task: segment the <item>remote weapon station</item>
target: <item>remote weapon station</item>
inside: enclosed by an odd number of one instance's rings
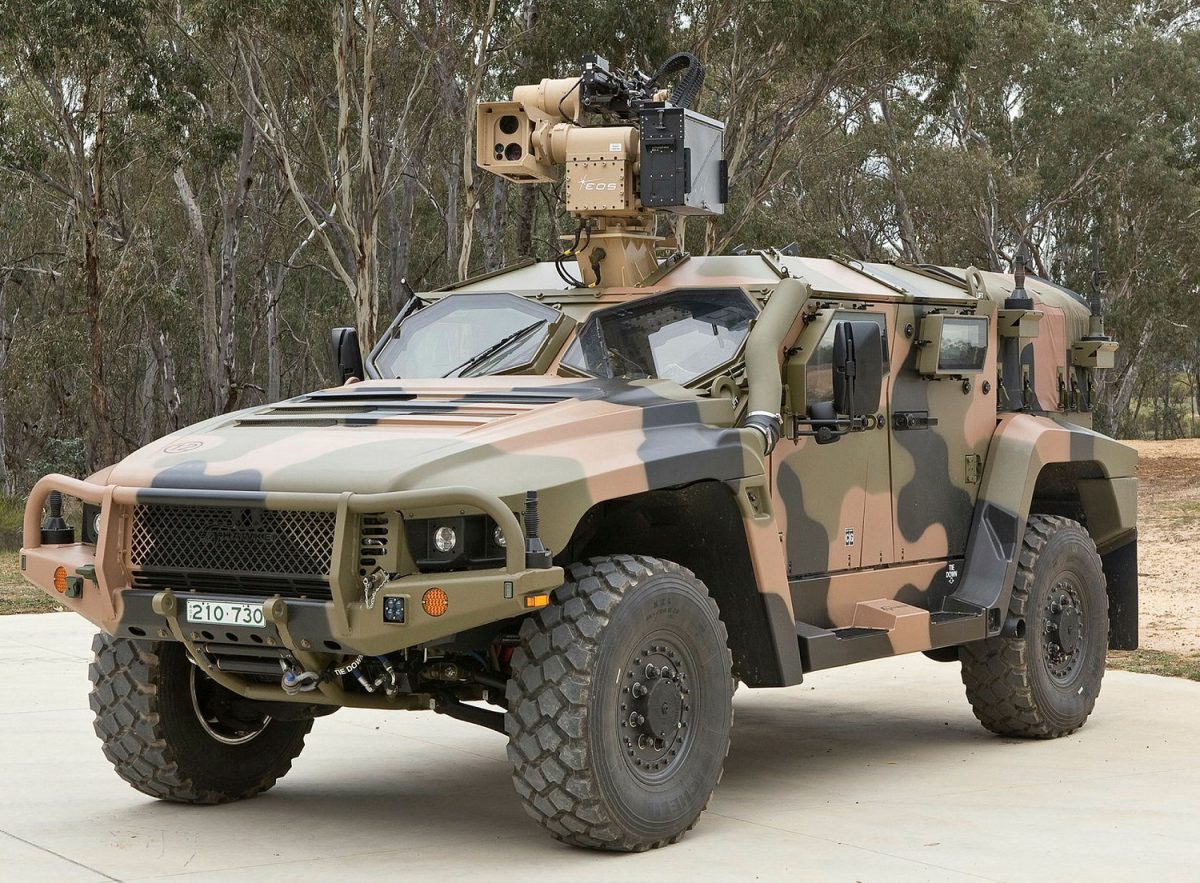
[[[698,60],[680,53],[650,76],[622,73],[592,55],[577,76],[516,87],[511,99],[478,106],[478,166],[521,186],[557,181],[577,229],[555,261],[526,262],[440,290],[415,294],[368,354],[351,328],[334,331],[337,386],[206,420],[153,443],[84,480],[49,474],[33,488],[25,515],[21,568],[26,578],[99,627],[90,674],[96,730],[117,773],[142,792],[165,800],[212,805],[260,794],[288,771],[315,719],[343,707],[437,712],[506,733],[516,790],[527,813],[559,840],[593,849],[640,850],[678,841],[698,820],[720,777],[731,734],[734,687],[788,687],[831,667],[913,652],[961,666],[969,703],[983,726],[1006,737],[1063,737],[1085,724],[1099,692],[1107,648],[1137,646],[1135,452],[1091,429],[1096,371],[1112,366],[1116,344],[1103,331],[1097,286],[1091,303],[1049,280],[977,269],[799,256],[775,250],[691,257],[656,234],[668,215],[720,215],[727,197],[721,123],[693,110],[704,76]]]

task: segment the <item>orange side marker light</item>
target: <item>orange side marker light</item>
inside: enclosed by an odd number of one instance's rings
[[[67,589],[67,572],[63,566],[60,566],[55,569],[53,582],[55,590],[60,594],[64,594]]]
[[[534,609],[548,606],[550,602],[550,594],[537,594],[524,596],[524,607]]]
[[[448,606],[448,597],[445,591],[440,588],[429,588],[423,595],[421,603],[423,609],[429,616],[438,617],[447,612]]]

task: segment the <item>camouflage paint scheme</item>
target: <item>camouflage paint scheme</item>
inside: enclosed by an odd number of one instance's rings
[[[287,648],[306,666],[324,666],[353,653],[377,655],[425,645],[474,628],[524,615],[524,599],[557,588],[582,525],[604,504],[713,483],[725,488],[741,527],[729,543],[744,548],[753,585],[710,586],[721,604],[741,605],[739,592],[760,595],[762,603],[731,630],[731,642],[767,646],[775,664],[747,682],[766,686],[796,683],[804,670],[963,643],[1000,630],[1022,529],[1047,467],[1073,463],[1072,485],[1102,554],[1134,542],[1134,452],[1090,430],[1090,414],[1064,407],[1082,401],[1083,370],[1070,364],[1070,348],[1087,330],[1087,309],[1074,294],[1035,279],[1026,283],[1040,312],[1038,336],[1018,339],[1031,379],[1027,403],[1002,403],[997,363],[1000,306],[1013,284],[1007,275],[980,273],[985,290],[970,292],[963,270],[761,255],[685,259],[659,272],[645,287],[566,290],[550,264],[527,264],[421,297],[452,297],[455,291],[509,292],[539,300],[582,322],[594,310],[680,288],[740,287],[761,305],[775,288],[801,279],[812,289],[777,353],[787,392],[781,408],[785,437],[768,456],[758,433],[740,426],[754,384],[742,355],[685,387],[668,380],[609,380],[575,376],[558,362],[575,332],[562,339],[546,373],[458,379],[370,379],[207,420],[151,444],[84,482],[50,475],[35,486],[26,511],[22,565],[26,578],[110,633],[184,641],[193,652],[202,635],[184,621],[179,606],[187,591],[136,589],[130,550],[134,506],[231,502],[241,507],[337,513],[327,601],[280,596],[263,600],[266,643]],[[386,622],[358,570],[360,516],[393,511],[403,519],[483,512],[495,520],[507,540],[504,567],[422,574],[404,550],[380,595],[406,597],[410,616],[402,626]],[[876,428],[846,434],[830,445],[792,434],[794,417],[805,417],[807,359],[842,314],[883,322],[888,356]],[[986,317],[990,336],[982,370],[969,376],[928,378],[916,373],[922,317],[934,312]],[[38,527],[51,488],[103,508],[98,545],[41,546]],[[543,542],[557,556],[553,568],[526,567],[519,513],[527,491],[538,491]],[[414,698],[357,694],[323,683],[317,702],[417,708]],[[55,593],[53,571],[96,566],[78,599]],[[278,688],[210,670],[219,681],[251,698],[287,699]],[[418,600],[433,585],[446,590],[450,608],[443,618],[425,614]],[[937,424],[900,430],[894,420],[906,414],[925,414]],[[230,629],[243,642],[253,630]]]

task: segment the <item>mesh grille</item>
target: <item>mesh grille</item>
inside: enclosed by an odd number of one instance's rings
[[[328,578],[337,516],[334,512],[291,511],[225,506],[194,506],[154,505],[135,507],[131,548],[131,564],[136,568]]]

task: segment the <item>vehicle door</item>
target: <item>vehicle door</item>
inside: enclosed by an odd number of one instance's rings
[[[975,305],[899,304],[892,362],[892,410],[889,424],[895,561],[910,562],[954,558],[963,555],[987,448],[996,422],[994,327],[994,306],[988,301]]]
[[[876,429],[845,432],[830,443],[820,444],[812,434],[782,438],[771,457],[774,506],[787,556],[790,579],[848,570],[891,562],[893,537],[888,432]],[[885,373],[878,418],[887,423],[889,337],[894,330],[893,305],[841,304],[812,312],[789,350],[786,375],[794,413],[811,417],[830,407],[833,399],[833,344],[836,327],[844,321],[873,320],[880,324],[885,348]]]

